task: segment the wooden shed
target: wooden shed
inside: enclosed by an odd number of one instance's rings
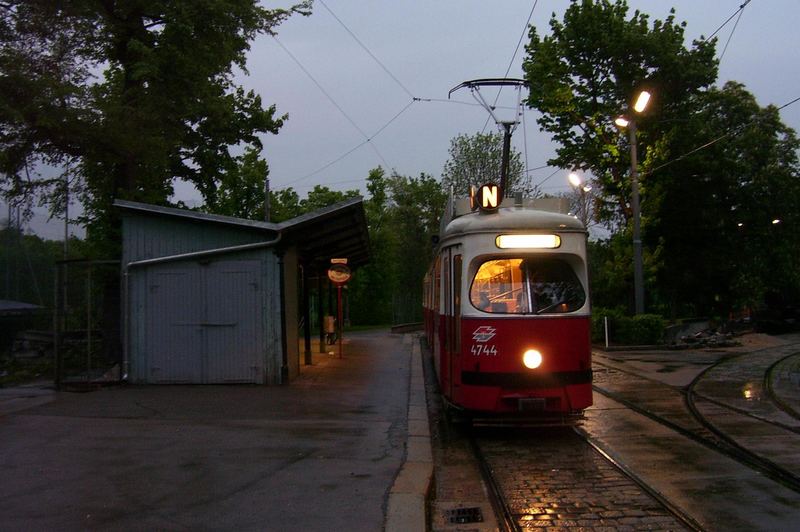
[[[300,372],[298,317],[308,312],[299,286],[313,272],[320,276],[332,257],[345,257],[354,268],[368,261],[368,237],[361,198],[356,198],[280,223],[269,223],[118,200],[114,204],[122,211],[123,227],[122,255],[125,370],[131,383],[241,383],[276,384],[288,382]]]

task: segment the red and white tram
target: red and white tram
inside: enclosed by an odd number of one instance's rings
[[[443,220],[436,257],[425,278],[424,297],[425,328],[442,394],[448,404],[474,414],[540,414],[548,417],[578,414],[592,404],[590,330],[590,308],[586,259],[587,231],[575,217],[542,209],[535,201],[507,198],[499,208],[473,210],[466,204],[451,203],[449,220]]]

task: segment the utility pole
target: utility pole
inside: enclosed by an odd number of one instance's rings
[[[642,247],[640,225],[640,203],[638,177],[637,144],[636,135],[636,122],[630,119],[629,134],[631,165],[630,173],[631,177],[632,197],[633,235],[634,273],[635,311],[637,315],[644,313],[644,287],[643,268]]]
[[[10,200],[7,205],[8,211],[7,225],[5,237],[6,243],[5,247],[6,253],[5,297],[11,300],[11,278],[10,280],[11,272],[11,260],[13,256],[11,246],[12,209]]]
[[[64,233],[63,256],[64,260],[68,259],[69,223],[69,203],[70,199],[69,192],[69,178],[67,173],[65,171],[64,178]]]
[[[503,146],[502,151],[501,173],[500,184],[501,193],[503,196],[507,196],[507,185],[510,160],[510,147],[512,132],[512,128],[517,122],[500,122],[504,130]]]
[[[265,189],[264,210],[265,214],[264,215],[264,219],[266,222],[270,222],[270,184],[268,176],[265,176],[265,186],[264,191]]]

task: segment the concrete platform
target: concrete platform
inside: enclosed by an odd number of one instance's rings
[[[113,387],[89,393],[18,390],[0,394],[0,508],[0,530],[168,529],[305,530],[424,530],[426,496],[432,468],[419,349],[412,337],[377,331],[352,334],[346,339],[343,359],[315,353],[313,365],[301,367],[302,375],[289,386],[189,386]]]

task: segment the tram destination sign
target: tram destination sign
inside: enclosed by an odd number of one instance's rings
[[[473,187],[470,188],[470,207],[473,211],[478,209],[483,212],[490,213],[496,212],[500,205],[503,196],[501,188],[497,185],[493,183],[487,183],[477,188]]]

